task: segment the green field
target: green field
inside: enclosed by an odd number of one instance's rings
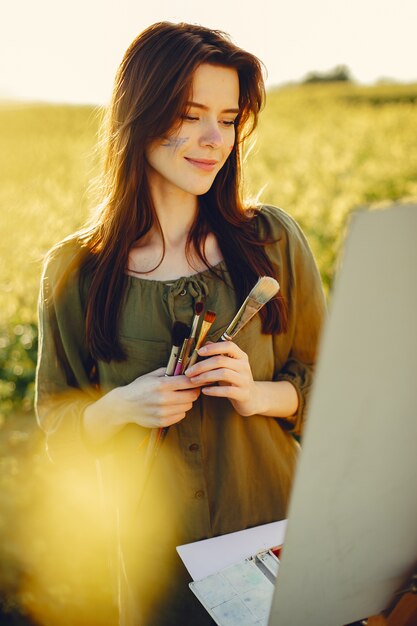
[[[0,586],[12,605],[16,602],[38,614],[34,603],[39,602],[49,609],[39,621],[55,626],[54,616],[66,611],[73,601],[73,589],[58,584],[51,592],[38,587],[35,601],[22,582],[29,571],[36,572],[39,562],[48,563],[48,554],[41,527],[37,528],[32,544],[22,543],[21,522],[30,509],[31,498],[47,480],[45,462],[39,449],[40,439],[33,428],[32,396],[37,344],[36,305],[42,256],[52,244],[82,225],[95,201],[89,190],[90,181],[99,173],[99,158],[95,150],[100,113],[100,108],[44,105],[2,104],[0,108],[0,197],[1,253],[0,282],[2,293],[0,316],[0,539]],[[417,199],[417,85],[385,85],[362,87],[349,84],[287,86],[268,93],[266,108],[261,117],[256,142],[246,161],[245,187],[248,194],[264,202],[281,206],[298,220],[306,233],[319,265],[326,291],[330,290],[348,215],[357,208],[402,199]],[[68,624],[83,624],[83,595],[77,588],[78,613],[68,613]]]

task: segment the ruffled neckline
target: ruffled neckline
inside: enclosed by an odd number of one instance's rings
[[[191,274],[187,276],[183,276],[170,280],[159,280],[126,273],[127,276],[131,285],[138,284],[146,284],[167,287],[174,287],[180,283],[182,284],[188,281],[192,282],[197,279],[214,278],[212,271],[221,270],[226,270],[227,268],[224,259],[223,259],[216,264],[205,270]]]

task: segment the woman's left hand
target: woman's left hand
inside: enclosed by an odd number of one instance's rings
[[[225,342],[208,343],[197,352],[205,359],[198,362],[184,372],[192,382],[202,387],[201,392],[208,396],[228,398],[238,413],[243,416],[248,416],[257,413],[259,402],[257,385],[253,378],[247,354],[231,341],[223,341]]]

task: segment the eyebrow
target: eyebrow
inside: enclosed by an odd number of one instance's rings
[[[210,108],[205,105],[195,102],[190,101],[186,103],[186,105],[192,107],[199,108],[206,111]],[[240,110],[238,109],[240,108],[230,108],[228,109],[224,109],[220,112],[223,113],[234,113],[238,114]]]

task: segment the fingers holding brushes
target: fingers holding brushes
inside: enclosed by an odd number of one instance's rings
[[[184,373],[192,383],[201,386],[201,392],[207,396],[228,398],[239,414],[244,415],[249,415],[253,413],[254,402],[256,395],[256,385],[253,378],[247,354],[231,341],[222,341],[214,343],[208,343],[199,350],[199,355],[204,356],[205,359],[188,368]]]
[[[232,340],[249,321],[279,290],[279,283],[273,277],[261,277],[252,289],[218,342],[203,345],[216,316],[214,311],[206,311],[196,340],[198,323],[204,307],[202,302],[196,302],[191,331],[188,326],[180,322],[174,323],[172,339],[172,349],[165,376],[178,376],[184,373],[192,383],[203,388],[202,392],[206,395],[221,397],[228,397],[239,413],[249,415],[251,394],[255,388],[248,357]],[[196,362],[199,355],[206,357],[204,361]],[[165,436],[167,429],[161,429],[160,436]],[[219,386],[205,386],[215,384]]]
[[[227,397],[240,415],[249,415],[253,413],[257,400],[257,387],[252,375],[248,355],[235,344],[232,340],[246,324],[279,290],[279,283],[271,277],[261,277],[251,291],[227,329],[218,342],[206,344],[198,350],[198,354],[205,359],[195,364],[191,363],[184,373],[193,383],[201,385],[203,394],[214,397]]]

